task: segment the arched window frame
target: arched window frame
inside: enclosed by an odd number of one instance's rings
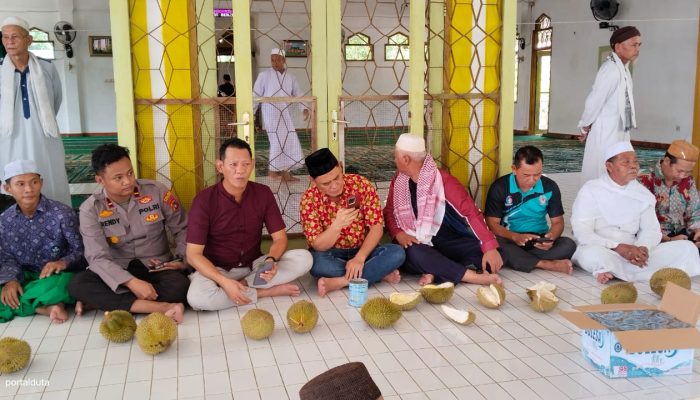
[[[373,45],[368,35],[360,33],[356,33],[348,37],[348,38],[344,46],[344,57],[346,61],[370,61],[374,60]],[[363,49],[367,52],[363,54],[359,51]]]
[[[552,33],[551,18],[546,15],[547,14],[542,14],[536,21],[534,35],[534,39],[533,44],[534,50],[540,50],[551,49],[552,45]]]
[[[55,60],[55,49],[54,42],[49,39],[49,33],[40,29],[36,27],[31,27],[29,33],[33,39],[31,44],[28,50],[38,57],[46,59]]]
[[[401,32],[394,33],[388,37],[388,42],[385,46],[384,57],[385,61],[408,61],[410,58],[410,46],[409,37],[405,34]]]

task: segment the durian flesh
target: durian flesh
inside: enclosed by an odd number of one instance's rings
[[[424,286],[420,291],[421,295],[425,298],[426,301],[432,304],[441,304],[447,302],[452,296],[454,292],[454,283],[450,282],[446,282],[439,285],[429,284]]]
[[[478,299],[481,304],[488,308],[498,308],[504,303],[505,297],[505,292],[501,285],[492,284],[487,287],[481,287],[477,289],[476,294]]]
[[[546,290],[554,294],[556,293],[556,285],[553,284],[548,282],[542,281],[538,282],[538,283],[527,288],[527,292],[528,296],[532,302],[534,294],[537,290],[542,289]]]
[[[545,313],[555,309],[559,301],[559,300],[554,293],[544,288],[540,288],[535,291],[531,297],[531,301],[530,305],[534,310]],[[527,292],[530,294],[530,291]]]
[[[421,293],[417,292],[409,293],[402,293],[394,292],[389,296],[389,300],[395,305],[399,307],[403,311],[410,310],[414,308],[422,301],[422,297]]]
[[[447,318],[459,324],[464,325],[468,325],[474,322],[476,317],[475,313],[467,311],[460,310],[444,305],[441,306],[443,312]]]

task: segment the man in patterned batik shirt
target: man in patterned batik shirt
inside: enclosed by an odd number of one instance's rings
[[[404,251],[400,246],[393,244],[378,245],[383,233],[384,223],[378,194],[373,184],[364,177],[354,174],[344,174],[342,165],[328,148],[322,148],[306,157],[305,162],[313,184],[303,195],[300,206],[300,212],[303,230],[313,256],[312,275],[318,278],[318,294],[323,297],[329,292],[348,286],[350,280],[356,278],[364,278],[371,284],[384,280],[390,283],[397,283],[401,280],[398,268],[403,264],[405,257]]]
[[[656,212],[663,234],[662,241],[681,240],[689,239],[695,242],[700,241],[700,199],[692,173],[695,167],[700,151],[697,147],[683,140],[677,140],[672,142],[663,158],[653,166],[651,170],[640,175],[638,180],[656,196]]]
[[[6,322],[17,316],[28,316],[36,313],[49,316],[53,323],[63,323],[69,317],[64,305],[76,302],[68,293],[68,285],[73,275],[69,270],[85,269],[86,264],[83,258],[84,249],[78,226],[78,218],[73,210],[61,202],[47,198],[41,194],[43,182],[35,162],[30,160],[17,160],[6,165],[4,169],[4,188],[17,202],[0,215],[0,284],[2,284],[0,311],[0,322]]]

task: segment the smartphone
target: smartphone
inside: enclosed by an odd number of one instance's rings
[[[347,208],[353,208],[357,209],[360,206],[358,201],[357,200],[357,196],[353,195],[349,197],[347,201]]]
[[[540,237],[534,240],[536,241],[534,242],[539,243],[550,243],[555,241],[551,239],[546,237]]]
[[[272,262],[268,262],[264,264],[256,271],[256,273],[255,278],[253,284],[257,286],[264,285],[268,283],[266,280],[261,277],[261,274],[270,270],[274,267]]]
[[[155,271],[159,270],[165,267],[165,264],[171,262],[178,262],[183,261],[183,257],[176,257],[172,259],[171,260],[163,261],[157,263],[153,265],[148,267],[148,269]]]

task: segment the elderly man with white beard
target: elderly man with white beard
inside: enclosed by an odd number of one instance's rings
[[[597,179],[588,181],[580,190],[573,204],[571,222],[573,231],[578,243],[578,247],[572,258],[573,262],[585,270],[592,273],[600,283],[606,283],[611,279],[616,278],[626,281],[647,281],[656,270],[664,267],[671,266],[683,269],[691,276],[700,275],[700,258],[696,247],[690,241],[678,241],[661,243],[661,231],[655,212],[655,197],[636,180],[640,165],[630,141],[623,141],[615,144],[608,149],[605,155],[606,174]]]

